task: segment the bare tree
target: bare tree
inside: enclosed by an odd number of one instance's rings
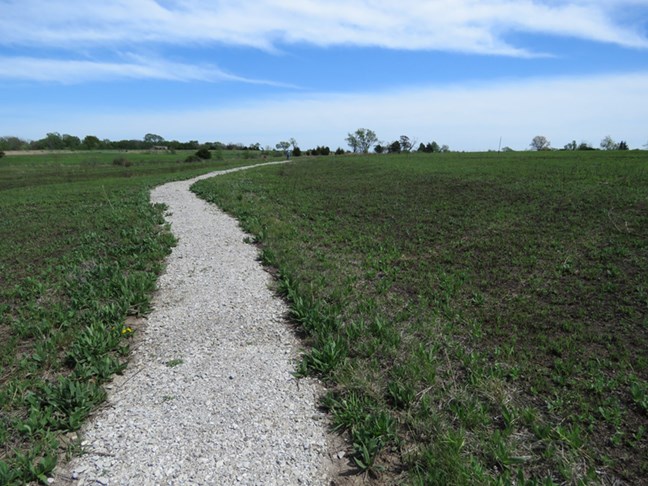
[[[578,149],[578,145],[574,139],[573,141],[565,145],[564,148],[566,150],[572,151],[576,151]]]
[[[531,143],[530,146],[536,150],[539,151],[544,150],[548,150],[550,147],[550,141],[544,136],[538,135],[533,138]]]

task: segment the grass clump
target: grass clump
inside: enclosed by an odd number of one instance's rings
[[[113,165],[117,166],[128,167],[132,166],[132,162],[125,157],[121,156],[114,159],[113,160]]]
[[[640,482],[648,474],[646,424],[648,317],[648,177],[645,153],[542,153],[496,154],[409,154],[310,160],[197,182],[193,190],[238,217],[261,250],[260,258],[277,276],[277,290],[290,302],[290,312],[310,346],[299,367],[299,373],[319,375],[332,390],[322,404],[331,412],[336,429],[349,431],[354,465],[382,481],[421,484],[571,483]]]

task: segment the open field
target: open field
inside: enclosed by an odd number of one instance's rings
[[[383,483],[440,484],[541,484],[610,483],[617,480],[646,485],[648,462],[648,157],[647,151],[485,154],[413,154],[312,159],[198,182],[196,192],[239,218],[261,248],[262,259],[277,276],[277,289],[290,301],[292,318],[312,347],[304,356],[299,372],[321,376],[331,389],[323,402],[338,430],[348,432],[356,467]]]
[[[190,177],[210,171],[260,161],[244,159],[244,153],[222,153],[222,160],[189,163],[181,162],[190,154],[103,153],[97,152],[8,156],[0,160],[0,484],[22,484],[37,480],[43,482],[56,463],[59,452],[79,448],[73,432],[106,395],[102,387],[112,374],[123,369],[128,353],[129,338],[137,329],[133,317],[146,313],[163,259],[175,241],[163,225],[162,208],[149,205],[149,189],[155,185],[171,180]],[[112,160],[126,157],[115,166]]]

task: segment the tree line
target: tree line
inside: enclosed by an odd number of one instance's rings
[[[629,147],[626,141],[615,142],[610,135],[608,135],[601,140],[600,147],[603,150],[629,150]],[[538,151],[547,150],[554,150],[551,146],[551,142],[546,137],[541,135],[537,135],[532,140],[530,144],[531,148]],[[575,139],[564,146],[562,150],[572,151],[581,150],[599,150],[593,147],[587,142],[582,142],[578,144]]]
[[[5,151],[36,150],[146,150],[158,147],[170,150],[197,150],[203,148],[210,150],[262,150],[260,143],[246,145],[235,143],[210,142],[202,143],[195,140],[186,141],[166,140],[160,135],[148,133],[141,140],[133,139],[117,140],[101,139],[93,135],[87,135],[83,139],[73,135],[51,132],[41,139],[30,141],[14,136],[0,136],[0,150]]]
[[[345,139],[353,153],[367,153],[373,148],[374,152],[379,154],[386,153],[395,153],[410,152],[414,150],[418,141],[406,135],[401,135],[399,139],[390,143],[386,143],[378,140],[376,133],[372,130],[364,128],[358,128],[355,132],[349,133]],[[419,152],[431,153],[436,152],[448,152],[450,148],[446,145],[439,145],[435,140],[426,144],[420,143],[417,150]]]
[[[326,145],[302,151],[294,138],[277,143],[274,149],[268,146],[264,148],[258,143],[247,145],[236,143],[209,142],[201,143],[196,140],[184,141],[166,140],[160,135],[148,133],[141,139],[112,140],[99,138],[93,135],[87,135],[82,139],[73,135],[51,132],[41,139],[29,141],[15,136],[0,136],[0,151],[41,150],[147,150],[154,149],[179,150],[249,150],[266,151],[279,150],[289,155],[299,156],[303,154],[311,156],[330,155],[331,149]],[[429,153],[441,153],[450,151],[448,145],[441,145],[434,141],[417,145],[418,141],[406,135],[401,135],[399,139],[391,142],[380,141],[374,131],[366,128],[358,128],[355,132],[349,133],[345,139],[352,153],[368,153],[372,148],[375,153],[406,153],[414,151]],[[627,141],[616,142],[610,136],[605,136],[600,143],[600,148],[604,150],[630,150]],[[534,150],[555,150],[546,136],[538,135],[531,140],[530,147]],[[560,150],[598,150],[586,142],[577,143],[574,139]],[[338,155],[348,152],[339,147],[334,153]],[[508,147],[504,147],[501,151],[513,151]]]

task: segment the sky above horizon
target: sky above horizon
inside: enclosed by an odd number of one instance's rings
[[[0,0],[0,135],[40,140],[49,132],[112,139],[139,139],[151,132],[170,140],[273,145],[294,137],[303,150],[320,145],[348,148],[344,137],[358,128],[372,129],[385,144],[406,135],[417,142],[447,144],[451,150],[492,150],[501,145],[524,151],[536,134],[546,136],[557,149],[574,140],[598,147],[604,136],[626,141],[631,148],[642,148],[648,141],[648,0],[399,0],[236,0]]]

